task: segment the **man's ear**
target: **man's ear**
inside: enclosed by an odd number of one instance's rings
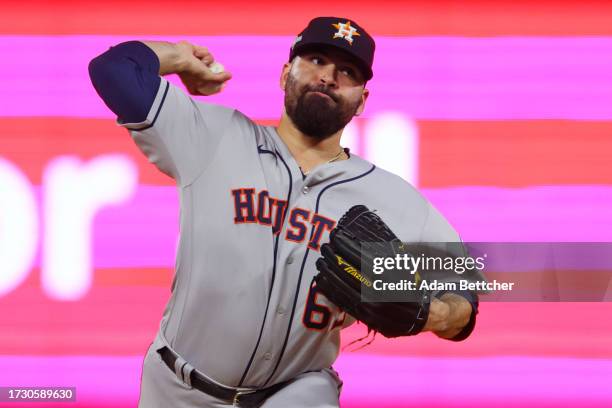
[[[287,62],[283,64],[283,66],[280,78],[280,88],[284,91],[286,90],[285,89],[291,66],[291,62]]]
[[[365,104],[367,99],[369,95],[369,91],[368,89],[364,87],[361,98],[361,102],[356,111],[355,116],[357,116],[361,115],[365,108]]]

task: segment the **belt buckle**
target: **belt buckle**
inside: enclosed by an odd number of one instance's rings
[[[240,401],[240,397],[243,395],[248,395],[253,393],[257,390],[246,390],[244,391],[237,391],[235,395],[234,396],[232,405],[235,407],[239,407]]]

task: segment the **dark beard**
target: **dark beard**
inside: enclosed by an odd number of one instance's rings
[[[318,139],[324,139],[334,134],[346,126],[354,116],[358,108],[360,100],[356,104],[351,104],[332,93],[330,89],[324,85],[312,86],[307,85],[300,91],[296,82],[292,75],[289,75],[286,86],[285,99],[285,110],[297,128],[305,135]],[[317,91],[329,96],[333,100],[330,100],[324,96],[312,93]]]

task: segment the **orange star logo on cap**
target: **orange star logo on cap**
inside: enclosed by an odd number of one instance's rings
[[[351,22],[348,21],[345,23],[338,22],[337,24],[332,24],[332,26],[338,30],[335,32],[333,38],[342,38],[346,40],[351,46],[354,40],[352,36],[361,36],[357,31],[357,29],[351,26]]]

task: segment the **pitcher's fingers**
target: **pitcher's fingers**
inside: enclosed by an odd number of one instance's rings
[[[214,62],[214,61],[213,57],[209,54],[208,54],[200,58],[202,62],[208,66]]]
[[[214,74],[214,73],[209,76],[210,80],[218,83],[222,83],[227,81],[231,79],[232,78],[232,74],[228,71],[224,71],[224,72]]]
[[[203,59],[205,58],[211,61],[211,62],[214,61],[214,56],[208,51],[204,53],[200,53],[199,55],[196,55],[198,58]]]
[[[208,55],[210,55],[210,53],[206,47],[196,46],[198,45],[194,46],[194,55],[200,59]]]

